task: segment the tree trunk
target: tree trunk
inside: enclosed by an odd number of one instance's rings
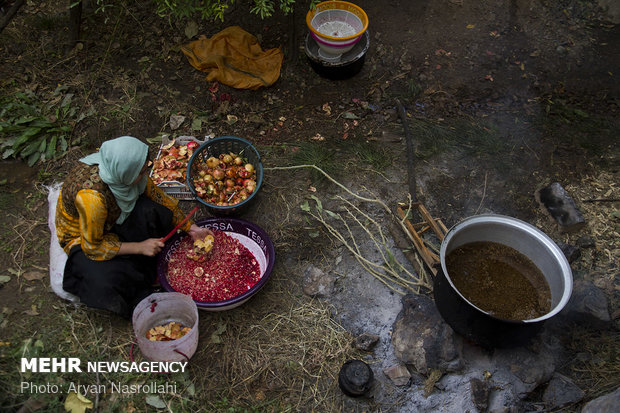
[[[70,8],[69,23],[69,47],[73,47],[79,41],[80,37],[80,32],[82,13],[82,8],[83,2],[81,1]],[[73,1],[69,0],[70,5]]]
[[[25,0],[16,0],[11,6],[8,10],[5,15],[0,18],[0,33],[2,32],[4,28],[5,28],[15,15],[20,7],[25,3]]]

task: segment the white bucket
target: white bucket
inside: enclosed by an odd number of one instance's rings
[[[169,362],[186,361],[193,356],[197,347],[199,334],[198,329],[199,318],[196,304],[189,296],[175,292],[153,293],[141,301],[134,310],[132,318],[133,327],[139,347],[144,357],[153,361]],[[188,333],[179,339],[168,341],[150,341],[145,334],[153,327],[167,324],[170,322],[178,322],[191,329]]]

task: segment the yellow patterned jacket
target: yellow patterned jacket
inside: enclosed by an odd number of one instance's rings
[[[87,257],[94,260],[107,260],[116,256],[121,244],[118,236],[110,231],[120,214],[120,210],[110,189],[99,177],[97,165],[80,164],[63,184],[57,205],[55,221],[58,238],[61,246],[68,255],[72,247],[79,245]],[[147,184],[144,194],[154,201],[170,209],[173,213],[173,222],[175,226],[184,219],[184,214],[178,206],[178,201],[164,193],[162,189],[156,186],[151,179],[147,177]],[[189,220],[181,229],[187,232],[191,224]]]

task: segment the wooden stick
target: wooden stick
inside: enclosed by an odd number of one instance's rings
[[[436,235],[442,242],[445,234],[435,221],[426,208],[420,202],[417,205],[419,211],[422,216],[433,230]]]
[[[162,242],[165,242],[176,233],[176,231],[188,221],[191,217],[200,207],[200,205],[196,205],[196,207],[190,211],[186,217],[167,235],[163,238],[162,237]]]
[[[438,261],[435,261],[433,256],[438,257],[434,254],[431,255],[425,246],[423,240],[420,238],[408,219],[405,219],[406,217],[404,212],[400,206],[397,209],[398,214],[402,220],[403,218],[415,246],[423,260],[431,272],[435,275],[437,274],[437,270],[435,267],[435,263]]]

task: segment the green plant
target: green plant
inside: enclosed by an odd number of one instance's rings
[[[469,156],[492,158],[506,149],[506,145],[496,126],[488,124],[464,120],[450,120],[442,122],[434,122],[417,120],[411,124],[412,133],[417,139],[416,155],[417,159],[427,159],[440,153],[448,151],[459,151]]]
[[[352,145],[351,147],[359,162],[353,164],[353,167],[359,166],[363,169],[373,169],[380,172],[385,170],[392,164],[393,160],[389,152],[385,146],[372,142],[359,142]]]
[[[297,164],[314,165],[320,168],[330,174],[334,174],[341,170],[339,167],[342,154],[337,155],[333,148],[329,148],[319,143],[301,143],[293,156],[293,162]],[[319,183],[324,179],[323,175],[312,169],[311,174],[311,178],[314,183]]]
[[[63,155],[66,151],[75,124],[82,120],[87,115],[78,113],[78,108],[72,105],[73,93],[66,93],[66,87],[58,86],[48,101],[29,90],[16,93],[0,100],[0,151],[4,160],[10,157],[23,159],[31,166],[38,162],[53,159]]]
[[[155,0],[157,14],[161,17],[170,19],[189,18],[198,15],[204,20],[211,21],[219,20],[223,22],[226,11],[235,3],[235,0]],[[293,11],[295,0],[253,0],[250,4],[250,12],[264,19],[272,16],[277,7],[283,14],[288,14]],[[313,0],[309,3],[311,8],[319,1]]]
[[[417,98],[415,97],[419,96],[422,91],[422,87],[417,80],[412,78],[407,83],[407,89],[409,93],[409,95],[413,98]]]

